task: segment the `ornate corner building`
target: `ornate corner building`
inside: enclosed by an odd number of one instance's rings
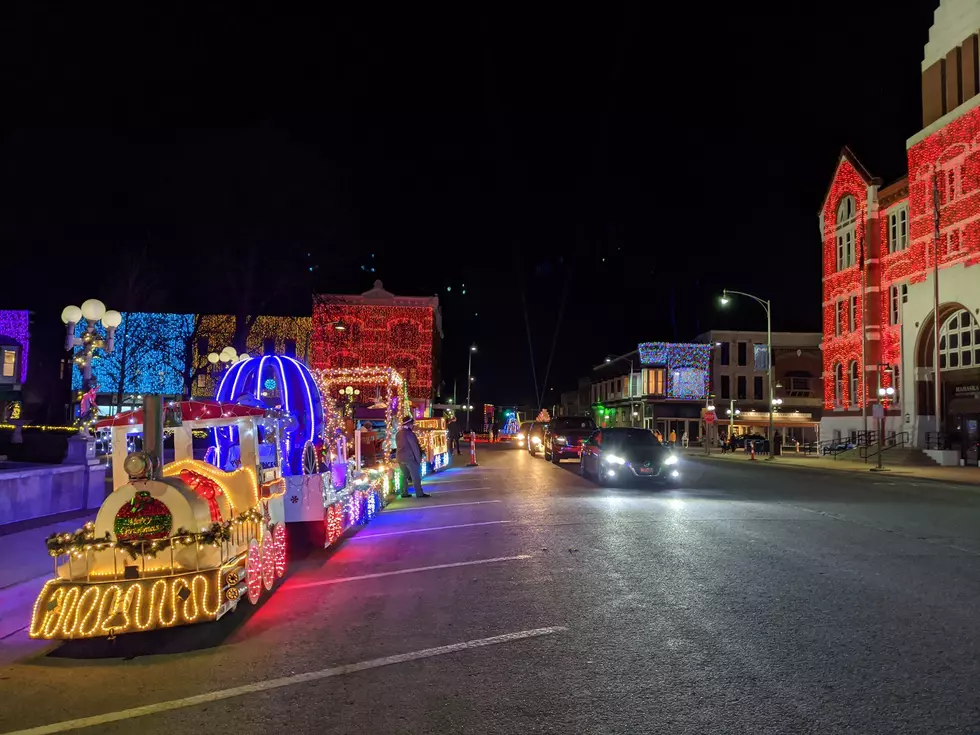
[[[356,368],[386,366],[395,367],[407,381],[410,400],[424,411],[441,385],[438,372],[442,334],[441,311],[437,297],[411,297],[397,296],[385,290],[381,281],[376,281],[372,289],[360,295],[320,295],[316,297],[312,316],[311,365],[316,368]],[[333,328],[339,323],[344,325],[343,331]]]
[[[980,123],[980,4],[974,0],[942,0],[935,14],[922,64],[923,129],[907,140],[907,176],[886,186],[867,171],[849,149],[843,151],[819,215],[823,249],[823,331],[824,415],[821,421],[822,438],[846,437],[877,428],[873,413],[878,402],[885,408],[885,434],[908,432],[909,441],[921,447],[943,444],[975,463],[980,417]],[[878,388],[895,390],[882,398]]]

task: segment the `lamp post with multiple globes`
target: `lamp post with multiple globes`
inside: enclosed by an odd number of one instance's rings
[[[82,388],[75,394],[79,404],[79,429],[82,434],[90,430],[98,415],[96,399],[97,389],[92,377],[92,363],[95,349],[102,347],[107,355],[113,352],[115,332],[122,322],[122,315],[117,310],[106,310],[104,303],[97,299],[88,299],[80,306],[68,305],[62,310],[61,318],[66,327],[65,350],[80,348],[72,358],[82,373]],[[75,327],[83,318],[85,322],[85,329],[80,336],[75,336]],[[105,339],[101,337],[96,330],[100,322],[105,330]]]

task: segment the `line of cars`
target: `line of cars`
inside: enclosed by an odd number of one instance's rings
[[[661,443],[651,431],[646,429],[621,427],[598,428],[590,417],[559,416],[548,422],[523,422],[517,435],[532,456],[540,455],[557,465],[562,459],[575,458],[580,459],[580,472],[583,477],[591,478],[603,485],[627,482],[647,482],[654,481],[674,484],[680,481],[679,458],[669,447]]]

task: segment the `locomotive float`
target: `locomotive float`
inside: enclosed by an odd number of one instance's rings
[[[31,637],[49,639],[96,638],[218,620],[244,600],[256,605],[286,572],[291,541],[323,547],[336,543],[348,527],[369,521],[401,487],[401,474],[391,459],[398,417],[410,408],[402,376],[393,368],[364,368],[312,372],[293,357],[271,354],[239,360],[225,372],[213,401],[192,400],[164,405],[159,397],[147,396],[143,409],[114,416],[96,425],[112,435],[113,491],[103,503],[94,521],[75,532],[48,537],[47,546],[56,570],[37,598],[30,628]],[[361,456],[361,434],[354,416],[359,410],[373,411],[383,419],[379,451],[368,464]],[[437,470],[449,464],[441,418],[427,421],[429,470]],[[376,398],[361,410],[354,406],[346,389],[354,382]],[[173,432],[172,460],[164,465],[163,432]],[[195,439],[207,438],[207,450],[195,452]]]

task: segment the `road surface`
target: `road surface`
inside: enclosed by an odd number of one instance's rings
[[[950,733],[980,733],[980,494],[966,489],[890,477],[847,476],[691,459],[683,463],[684,483],[678,490],[602,489],[578,476],[577,462],[556,467],[523,451],[481,448],[479,468],[451,470],[432,479],[430,500],[399,500],[333,551],[294,561],[283,586],[250,615],[240,611],[217,624],[188,627],[153,637],[121,637],[112,645],[50,646],[4,640],[21,658],[0,668],[0,732],[178,733],[182,732],[299,733]]]

